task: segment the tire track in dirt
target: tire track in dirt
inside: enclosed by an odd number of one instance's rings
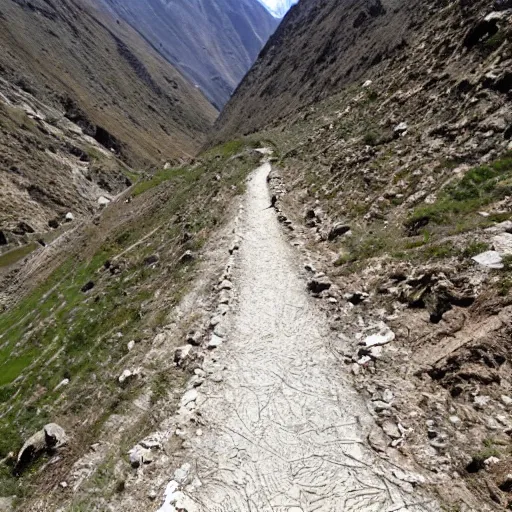
[[[187,487],[185,497],[175,487],[168,490],[167,500],[161,511],[184,510],[202,512],[243,512],[440,511],[439,505],[416,485],[423,477],[376,457],[365,444],[373,422],[362,400],[348,383],[339,364],[328,348],[330,334],[326,320],[307,293],[296,263],[297,256],[284,238],[273,209],[266,209],[271,202],[265,179],[271,169],[268,163],[256,170],[249,180],[240,230],[242,241],[233,274],[236,296],[235,305],[224,327],[228,340],[208,358],[204,368],[210,375],[221,374],[223,379],[207,379],[200,390],[196,405],[206,429],[190,441],[190,460],[195,484],[192,492]],[[177,503],[185,498],[185,506]]]

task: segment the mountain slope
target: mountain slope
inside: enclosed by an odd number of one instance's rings
[[[330,329],[340,334],[332,349],[339,357],[339,373],[352,375],[379,426],[368,438],[373,449],[387,458],[401,452],[426,470],[447,511],[502,511],[510,509],[512,453],[510,448],[512,375],[510,311],[512,302],[512,2],[466,1],[452,0],[398,3],[392,0],[339,2],[303,0],[289,13],[220,117],[212,139],[239,137],[245,133],[276,146],[276,163],[270,186],[277,199],[278,217],[296,246],[301,247],[316,298],[328,312]]]
[[[137,30],[146,39],[168,60],[203,91],[210,101],[220,109],[226,102],[235,88],[254,61],[262,47],[279,23],[257,0],[194,0],[190,1],[178,0],[101,0],[106,7]]]
[[[76,216],[89,215],[98,208],[97,202],[103,195],[110,199],[126,187],[129,163],[137,170],[190,156],[198,150],[217,113],[206,98],[126,24],[118,24],[105,12],[98,13],[87,0],[42,1],[0,1],[0,128],[1,132],[0,185],[0,229],[4,235],[1,250],[28,242],[26,235],[34,231],[33,238],[49,229],[48,222],[59,223],[68,211]]]
[[[327,0],[321,3],[310,0],[303,0],[291,9],[265,47],[257,61],[238,88],[234,97],[225,108],[216,125],[222,135],[228,138],[239,131],[248,133],[305,105],[322,99],[338,91],[345,85],[356,80],[368,69],[390,55],[403,44],[403,37],[422,19],[427,9],[423,2],[411,0],[406,3],[396,0],[349,0],[342,2]]]

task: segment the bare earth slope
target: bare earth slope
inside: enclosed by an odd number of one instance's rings
[[[228,100],[231,94],[255,60],[259,52],[280,21],[275,18],[256,0],[147,0],[143,2],[139,0],[100,0],[113,12],[128,23],[144,37],[170,62],[202,90],[214,105],[221,109]]]

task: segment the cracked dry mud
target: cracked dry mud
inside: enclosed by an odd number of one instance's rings
[[[203,435],[192,440],[189,461],[202,484],[189,497],[194,503],[194,510],[205,512],[256,512],[423,511],[440,511],[437,501],[413,483],[419,475],[376,457],[366,445],[366,438],[374,423],[362,400],[352,388],[343,368],[329,349],[330,335],[325,318],[308,295],[296,261],[297,256],[284,238],[273,209],[267,209],[270,199],[265,181],[271,166],[265,163],[250,177],[240,229],[242,241],[233,276],[237,298],[227,326],[227,342],[211,356],[210,370],[222,369],[223,381],[219,383],[209,379],[201,389],[198,408],[207,427]]]

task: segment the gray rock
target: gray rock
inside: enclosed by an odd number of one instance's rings
[[[489,268],[496,269],[502,269],[503,267],[502,258],[500,254],[496,251],[486,251],[477,255],[472,258],[473,260],[482,266]]]
[[[390,442],[389,438],[385,435],[383,431],[377,427],[373,427],[368,436],[368,441],[370,445],[375,451],[380,452],[385,452]]]
[[[391,407],[391,405],[383,401],[379,400],[372,402],[372,405],[376,413],[377,412],[378,413],[389,410]]]
[[[512,255],[512,234],[506,232],[500,234],[493,237],[492,241],[495,251],[501,255],[499,256],[508,255]]]
[[[14,510],[14,497],[0,497],[0,512],[10,512]]]
[[[137,468],[144,464],[149,464],[154,460],[154,456],[151,450],[145,448],[138,444],[130,450],[128,454],[130,463],[133,468]]]
[[[382,425],[382,429],[390,438],[394,439],[398,439],[402,437],[401,433],[396,423],[390,420],[385,420]]]
[[[222,338],[215,334],[212,334],[209,342],[208,343],[207,348],[210,349],[218,348],[222,343],[223,342]]]
[[[182,406],[186,406],[191,403],[196,401],[198,397],[198,391],[195,389],[191,389],[184,394],[181,400],[181,404]]]
[[[18,465],[26,464],[32,461],[44,451],[56,449],[64,445],[67,441],[67,437],[64,429],[54,422],[46,425],[27,440],[22,447],[18,455],[17,462]]]
[[[396,126],[395,127],[393,131],[396,136],[398,136],[402,135],[406,133],[408,129],[408,125],[406,122],[402,122]]]
[[[512,398],[506,395],[501,395],[501,400],[504,405],[508,406],[512,405]]]
[[[66,222],[70,222],[74,220],[75,217],[74,217],[73,213],[69,212],[65,215],[65,218]]]

